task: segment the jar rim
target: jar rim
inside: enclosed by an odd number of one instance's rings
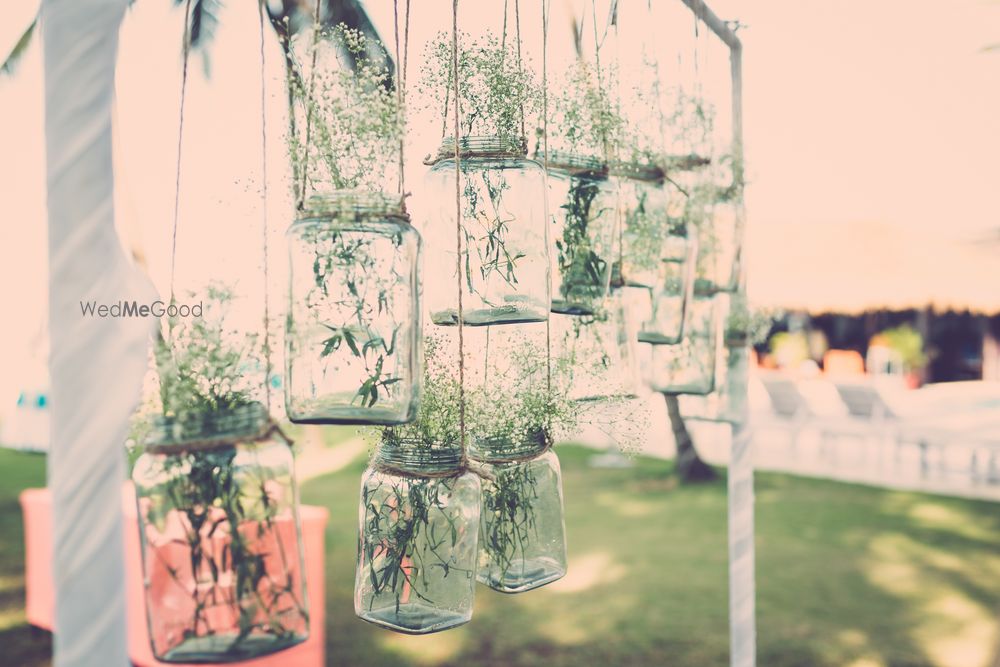
[[[544,428],[538,427],[523,433],[518,437],[512,437],[508,435],[488,435],[475,439],[472,446],[471,458],[488,463],[501,463],[519,460],[527,456],[539,454],[545,450],[550,444],[548,434]]]
[[[269,422],[269,416],[264,405],[255,401],[227,409],[198,413],[189,412],[179,415],[159,415],[153,419],[151,431],[143,443],[146,451],[163,453],[193,449],[207,449],[229,446],[237,442],[259,439],[266,430]]]
[[[299,218],[308,218],[352,217],[357,219],[384,216],[389,216],[409,220],[403,199],[399,194],[382,191],[370,191],[354,189],[340,189],[318,192],[310,196],[303,205]]]
[[[431,473],[458,472],[462,466],[462,452],[458,443],[445,443],[429,442],[419,437],[410,437],[391,435],[386,429],[374,457],[375,463],[413,473]]]

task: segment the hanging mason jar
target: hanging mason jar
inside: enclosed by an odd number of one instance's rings
[[[618,186],[622,210],[622,219],[620,283],[625,286],[652,288],[660,283],[662,271],[661,261],[670,253],[671,236],[676,235],[677,221],[669,216],[669,193],[664,184],[664,172],[653,165],[629,163],[618,163],[612,171]]]
[[[435,444],[398,438],[388,430],[373,461],[364,474],[361,485],[359,539],[354,598],[355,613],[365,621],[407,634],[424,634],[445,630],[469,622],[473,609],[481,500],[480,479],[474,474],[461,472],[462,458],[460,448],[451,444]]]
[[[617,194],[614,186],[609,182],[607,168],[598,160],[575,154],[552,151],[547,162],[552,200],[555,204],[553,218],[552,281],[552,312],[573,315],[592,315],[600,310],[601,304],[609,289],[614,258],[615,232],[617,224]]]
[[[648,299],[644,300],[640,317],[641,321],[638,339],[642,342],[658,345],[672,345],[680,342],[684,334],[685,311],[694,286],[694,269],[697,252],[697,238],[689,231],[689,227],[681,221],[675,221],[669,228],[661,251],[660,272],[656,283],[649,291]]]
[[[706,186],[707,194],[696,194],[689,202],[688,218],[698,231],[698,250],[696,268],[696,282],[704,286],[699,289],[733,293],[738,290],[742,249],[743,223],[742,203],[734,199],[729,191]]]
[[[180,420],[165,417],[157,420],[143,452],[133,469],[139,520],[147,614],[153,653],[159,661],[182,663],[243,661],[279,651],[304,641],[309,633],[293,456],[288,441],[270,427],[266,412],[260,404],[249,404],[229,411]]]
[[[480,531],[478,580],[496,591],[511,593],[527,591],[555,581],[566,574],[567,564],[561,473],[557,456],[550,450],[536,458],[518,462],[501,462],[484,464],[485,470],[495,478],[485,481],[483,487],[482,525]]]
[[[338,192],[311,198],[299,218],[288,230],[290,253],[290,304],[286,327],[286,410],[293,423],[398,424],[414,419],[419,395],[420,314],[418,274],[422,239],[400,209],[399,197],[361,192]]]
[[[630,307],[638,287],[612,291],[599,310],[591,315],[558,315],[553,317],[551,326],[553,354],[560,359],[561,376],[556,380],[569,384],[568,395],[577,401],[627,400],[637,398],[641,390],[641,373],[638,367],[638,346],[636,310]]]
[[[716,297],[725,305],[726,315],[723,331],[723,345],[719,353],[716,384],[716,390],[707,396],[683,396],[679,402],[683,415],[691,418],[739,424],[745,419],[748,407],[748,382],[751,352],[751,347],[755,341],[765,341],[773,322],[773,316],[765,310],[750,308],[745,292],[741,290],[732,295],[721,294]]]
[[[716,390],[706,395],[684,395],[680,397],[680,407],[683,417],[690,419],[740,424],[746,416],[750,348],[746,343],[733,345],[728,340],[721,351],[721,357],[717,362]]]
[[[427,179],[429,192],[439,204],[437,211],[427,222],[424,232],[428,240],[427,270],[424,283],[431,321],[439,325],[458,324],[457,282],[461,282],[463,323],[472,326],[546,321],[550,308],[545,173],[538,163],[527,158],[523,139],[465,135],[460,142],[462,275],[457,275],[456,246],[456,178],[454,137],[445,137]]]
[[[719,298],[714,295],[695,293],[686,314],[685,335],[680,343],[673,345],[652,345],[646,370],[648,384],[652,390],[660,393],[705,395],[713,391],[716,385],[716,366],[721,340],[721,309]]]

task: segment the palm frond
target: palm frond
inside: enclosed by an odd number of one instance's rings
[[[190,9],[188,37],[188,44],[193,51],[198,52],[202,59],[206,75],[210,72],[209,48],[214,37],[219,24],[219,16],[223,6],[223,0],[174,0],[175,6],[188,7],[190,1]]]
[[[16,43],[0,67],[0,75],[5,75],[9,76],[14,74],[20,61],[26,52],[31,43],[38,21],[37,15]]]

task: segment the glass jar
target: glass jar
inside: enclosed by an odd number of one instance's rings
[[[623,288],[611,292],[597,312],[588,316],[554,315],[551,323],[553,355],[561,362],[557,365],[562,371],[556,380],[568,384],[568,395],[576,401],[595,401],[638,398],[641,388],[641,373],[638,367],[638,346],[636,309],[630,306],[636,294],[643,291],[638,288]]]
[[[552,199],[557,205],[553,214],[552,274],[553,278],[552,312],[573,315],[593,315],[598,311],[609,289],[614,256],[614,237],[617,224],[617,195],[615,187],[609,182],[607,168],[598,160],[575,154],[552,151],[547,164]]]
[[[476,574],[477,549],[482,498],[479,478],[474,473],[460,473],[461,457],[460,448],[444,445],[431,447],[419,442],[384,440],[362,479],[359,515],[359,540],[354,599],[355,613],[365,621],[403,633],[424,634],[445,630],[468,622],[472,616]]]
[[[698,221],[698,249],[696,269],[696,280],[710,286],[713,291],[731,293],[737,291],[739,283],[743,229],[743,215],[741,202],[725,199],[699,203],[696,199],[691,202],[691,208],[700,207],[698,211],[692,211],[691,216]]]
[[[280,651],[304,641],[308,635],[308,620],[293,456],[288,442],[279,432],[269,433],[266,411],[257,403],[227,411],[183,419],[159,418],[131,474],[136,490],[148,624],[153,653],[158,661],[184,663],[242,661]]]
[[[716,382],[716,390],[704,396],[686,395],[680,397],[680,407],[682,415],[689,419],[740,424],[746,417],[750,349],[745,338],[742,342],[727,339],[722,351],[722,357],[718,362]]]
[[[290,248],[290,302],[286,325],[286,410],[293,423],[398,424],[414,419],[420,392],[420,315],[418,272],[422,239],[402,212],[398,196],[348,191],[313,197],[287,234]]]
[[[483,504],[480,536],[478,580],[493,589],[504,593],[516,593],[534,589],[557,580],[565,575],[567,568],[566,546],[561,475],[559,461],[555,453],[550,450],[536,458],[520,462],[483,464],[496,480],[483,483]]]
[[[663,270],[661,262],[673,254],[670,246],[679,221],[672,220],[669,214],[669,194],[664,185],[664,172],[652,165],[620,164],[613,171],[618,185],[622,212],[622,220],[620,284],[632,287],[653,288],[660,283]]]
[[[673,345],[653,345],[646,370],[648,384],[653,391],[669,394],[686,394],[705,395],[712,392],[716,385],[716,365],[721,342],[721,307],[717,296],[695,291],[690,307],[686,310],[685,336],[680,343]]]
[[[546,320],[550,307],[545,172],[538,163],[527,158],[523,142],[485,136],[465,136],[460,143],[462,272],[461,278],[463,322],[472,326],[508,323],[541,322]],[[439,325],[458,324],[458,283],[456,253],[456,174],[454,137],[445,137],[426,180],[429,191],[439,205],[423,229],[428,239],[428,270],[424,282],[431,321]]]
[[[697,255],[697,239],[694,234],[689,234],[687,225],[678,222],[670,226],[661,251],[660,273],[640,315],[641,323],[637,340],[654,345],[672,345],[680,342],[684,334],[685,311],[694,286],[694,268]]]

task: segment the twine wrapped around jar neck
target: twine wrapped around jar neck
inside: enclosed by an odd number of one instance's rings
[[[483,466],[464,457],[460,448],[448,445],[430,444],[419,438],[406,438],[388,437],[384,435],[372,461],[372,467],[380,473],[414,479],[446,479],[459,477],[469,471],[481,478],[493,481],[495,477]]]
[[[291,447],[292,441],[269,416],[265,407],[256,401],[233,409],[197,414],[190,414],[180,417],[160,416],[154,421],[152,430],[144,445],[144,451],[153,454],[178,454],[224,448],[240,443],[252,443],[269,439],[276,434]]]
[[[335,218],[360,220],[379,217],[391,217],[408,223],[411,219],[405,210],[403,199],[399,195],[382,192],[358,190],[333,190],[312,195],[304,204],[300,213],[300,218]]]
[[[458,144],[458,159],[524,159],[527,155],[527,141],[523,136],[515,137],[490,136],[485,135],[467,135],[461,137]],[[436,154],[427,156],[424,161],[425,165],[431,166],[443,161],[454,160],[456,155],[455,142],[455,136],[445,136]]]
[[[538,427],[517,440],[504,436],[488,437],[481,439],[474,448],[475,452],[471,455],[474,460],[492,464],[501,463],[519,463],[534,459],[551,449],[553,443],[546,430]]]

